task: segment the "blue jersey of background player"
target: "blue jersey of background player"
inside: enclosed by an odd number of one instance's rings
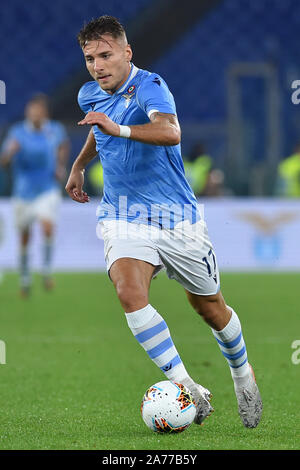
[[[7,165],[11,162],[13,182],[13,202],[16,226],[19,232],[20,250],[20,274],[21,294],[24,298],[29,294],[32,281],[29,266],[28,248],[31,234],[30,227],[35,220],[40,222],[44,239],[43,248],[43,276],[44,286],[47,290],[53,287],[53,281],[51,277],[53,246],[53,233],[57,215],[57,210],[60,198],[59,181],[64,180],[69,150],[69,146],[66,133],[62,124],[49,119],[49,111],[48,100],[45,95],[38,94],[29,101],[25,108],[25,120],[12,126],[3,144],[0,159],[0,165]]]
[[[14,197],[24,200],[32,200],[43,193],[58,187],[57,171],[59,166],[58,155],[59,148],[67,139],[65,129],[61,123],[47,119],[43,123],[39,129],[35,128],[30,118],[17,123],[11,127],[2,147],[2,153],[8,151],[13,144],[16,150],[12,158],[13,186],[13,193]]]
[[[186,218],[190,218],[191,222],[197,220],[197,201],[185,177],[183,164],[180,149],[180,144],[169,146],[145,144],[139,141],[122,139],[102,133],[96,124],[93,129],[97,150],[103,167],[104,183],[103,197],[100,207],[100,217],[125,219],[131,222],[148,223],[167,227]],[[79,92],[78,101],[81,108],[86,114],[91,111],[104,113],[116,123],[123,125],[135,125],[149,122],[152,114],[158,112],[176,115],[176,109],[174,99],[165,82],[159,75],[142,70],[131,64],[130,73],[125,83],[112,95],[101,88],[97,82],[93,81],[84,84]],[[120,200],[120,196],[127,199]]]

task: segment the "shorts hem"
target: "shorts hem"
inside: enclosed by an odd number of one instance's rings
[[[219,291],[220,293],[220,284],[218,287],[216,291],[211,293],[204,293],[194,292],[191,290],[187,288],[180,283],[184,288],[185,289],[192,294],[202,296],[207,296],[216,295]],[[179,282],[178,280],[177,282]]]
[[[115,261],[116,261],[123,258],[127,258],[134,259],[146,262],[150,264],[156,268],[152,276],[152,278],[156,277],[160,271],[164,269],[164,265],[162,264],[153,264],[152,260],[148,259],[144,259],[147,257],[132,256],[128,255],[122,255],[118,257],[117,257],[110,262],[108,266],[107,264],[107,273],[110,279],[111,279],[110,274],[110,270]]]

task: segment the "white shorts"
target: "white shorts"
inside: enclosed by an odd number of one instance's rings
[[[169,278],[177,280],[187,291],[199,295],[214,295],[219,291],[220,287],[219,273],[215,254],[211,243],[209,239],[206,224],[203,220],[191,225],[188,220],[178,224],[173,230],[165,229],[159,229],[153,226],[131,223],[121,220],[105,220],[98,223],[97,229],[101,232],[104,243],[104,251],[108,274],[113,263],[118,259],[126,257],[145,261],[156,267],[154,276],[164,267]]]
[[[57,216],[59,203],[61,199],[60,190],[55,188],[55,189],[42,193],[41,195],[32,200],[26,200],[18,198],[14,198],[13,203],[16,227],[20,230],[23,230],[27,228],[36,220],[42,221],[43,220],[55,223]]]

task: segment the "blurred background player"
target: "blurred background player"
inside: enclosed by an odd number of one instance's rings
[[[0,157],[0,163],[4,166],[11,164],[13,183],[13,202],[16,226],[19,233],[20,250],[19,254],[20,284],[21,295],[25,297],[29,294],[32,281],[29,266],[28,250],[30,239],[30,231],[32,223],[36,220],[40,222],[44,240],[43,247],[43,262],[42,271],[44,288],[49,290],[54,286],[51,274],[51,269],[53,249],[53,234],[60,197],[60,185],[64,180],[66,172],[66,163],[69,156],[69,144],[63,124],[49,119],[49,105],[47,96],[42,94],[36,94],[27,104],[25,108],[25,120],[17,123],[11,127],[3,144]]]
[[[184,161],[185,175],[193,190],[193,191],[196,196],[221,196],[225,194],[224,181],[224,175],[223,171],[215,167],[213,159],[205,150],[204,145],[200,142],[193,146],[191,152],[184,157]]]

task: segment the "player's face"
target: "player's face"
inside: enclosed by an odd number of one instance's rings
[[[42,103],[36,103],[32,102],[34,103],[29,103],[26,107],[25,111],[25,115],[26,119],[30,121],[34,126],[39,127],[43,124],[43,123],[48,117],[48,113],[47,106],[46,106]]]
[[[90,40],[83,48],[83,52],[85,57],[87,69],[102,89],[112,94],[126,81],[130,71],[130,63],[132,56],[132,52],[130,47],[127,43],[125,39],[115,39],[109,34],[104,34],[100,40]]]

